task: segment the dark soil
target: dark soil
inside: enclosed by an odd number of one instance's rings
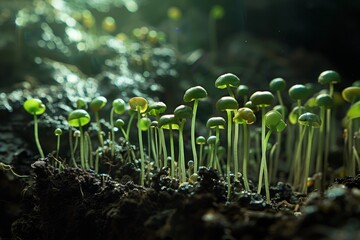
[[[22,209],[13,223],[11,229],[13,239],[209,239],[360,239],[360,190],[354,186],[359,186],[360,177],[337,179],[335,184],[329,188],[322,198],[318,192],[313,192],[305,198],[292,192],[290,185],[279,183],[271,188],[272,204],[266,204],[261,195],[246,193],[241,190],[241,183],[234,183],[234,193],[229,204],[226,200],[226,184],[215,171],[201,168],[196,181],[180,184],[169,179],[166,168],[153,176],[151,187],[145,188],[133,183],[130,173],[127,177],[131,181],[113,181],[109,175],[99,175],[77,168],[67,168],[61,171],[44,161],[37,161],[32,166],[36,176],[33,184],[25,190],[22,199]],[[128,166],[126,169],[131,172],[132,168]],[[122,175],[126,172],[123,167]]]

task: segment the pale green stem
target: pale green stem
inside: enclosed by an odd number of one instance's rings
[[[305,194],[307,194],[307,180],[309,176],[310,165],[311,161],[311,153],[312,143],[313,133],[313,129],[314,128],[310,127],[309,128],[308,140],[307,145],[306,159],[305,166],[305,172],[303,180],[303,191],[301,191]]]
[[[140,150],[141,162],[141,183],[140,181],[141,186],[144,186],[145,172],[144,165],[145,161],[144,152],[143,146],[142,135],[140,124],[141,115],[140,110],[141,109],[137,109],[138,115],[138,125],[137,123],[138,130],[139,146]]]
[[[173,180],[175,173],[174,175],[175,171],[175,157],[174,148],[173,131],[170,123],[170,127],[169,131],[170,135],[170,140],[171,156],[171,177]]]
[[[184,148],[183,131],[184,122],[183,120],[180,124],[179,131],[179,147],[180,157],[179,161],[181,172],[181,182],[185,182],[186,180],[186,172],[185,165],[184,152]]]
[[[239,167],[238,149],[239,135],[239,124],[235,124],[234,137],[234,145],[233,149],[234,157],[234,171],[235,179],[238,179]]]
[[[269,138],[270,138],[272,132],[273,131],[269,130],[264,139],[263,145],[262,148],[262,157],[260,170],[258,188],[257,193],[259,194],[261,193],[262,181],[263,176],[264,178],[264,185],[266,197],[266,202],[269,203],[270,203],[269,181],[267,166],[266,155],[266,150]]]
[[[158,170],[159,168],[159,162],[157,148],[157,143],[155,138],[154,135],[156,132],[155,128],[150,128],[150,138],[152,143],[156,143],[155,144],[151,144],[151,148],[155,163],[155,167],[156,166]]]
[[[198,101],[196,98],[194,101],[193,112],[193,114],[191,124],[191,142],[193,155],[194,165],[194,173],[197,173],[198,169],[198,162],[196,149],[196,145],[195,140],[196,142],[195,135],[195,128],[196,114],[198,105]]]
[[[231,155],[231,140],[232,140],[231,136],[232,126],[231,111],[227,110],[227,116],[228,124],[227,129],[228,127],[227,138],[227,159],[226,172],[227,176],[228,192],[227,198],[229,201],[231,193],[230,178],[230,173]]]
[[[265,164],[264,161],[264,155],[266,154],[265,137],[265,132],[266,128],[265,123],[265,107],[262,107],[261,109],[262,113],[262,117],[261,132],[261,147],[262,151],[260,167],[259,175],[259,179],[257,192],[259,195],[261,191],[263,174]],[[264,153],[264,148],[265,150],[265,154]]]
[[[323,173],[325,169],[323,168],[324,164],[323,161],[324,161],[323,157],[324,152],[323,147],[324,136],[325,118],[325,108],[323,107],[321,107],[320,111],[320,115],[321,123],[319,131],[318,148],[316,162],[316,173]],[[320,183],[322,182],[324,178],[324,174],[321,179],[316,179],[315,184],[315,188],[320,190],[318,191],[322,192],[323,191],[322,186],[324,184]]]
[[[94,166],[93,158],[92,153],[93,151],[91,139],[89,134],[88,133],[87,131],[85,134],[85,135],[88,147],[88,153],[90,165],[91,168],[95,167]]]
[[[99,141],[101,146],[104,147],[104,142],[103,138],[102,133],[101,125],[98,112],[95,112],[95,120],[97,125],[98,131],[98,135]]]
[[[57,142],[56,155],[56,159],[58,159],[59,155],[60,145],[61,137],[59,134],[57,137]]]
[[[80,119],[79,121],[80,137],[80,153],[81,165],[83,169],[87,170],[88,168],[85,162],[84,149],[84,135],[82,127],[80,123]]]
[[[36,145],[37,147],[41,158],[45,158],[41,145],[39,140],[38,131],[38,125],[37,116],[38,115],[34,114],[34,133]]]
[[[76,168],[78,167],[75,159],[75,152],[73,144],[73,140],[72,131],[70,127],[69,134],[69,141],[70,149],[71,159],[74,166]]]
[[[112,108],[110,113],[110,117],[111,133],[111,156],[114,157],[115,153],[115,139],[114,122],[114,108]]]
[[[128,123],[126,133],[128,143],[129,142],[130,134],[130,130],[133,120],[135,116],[135,112],[131,112],[131,115]]]
[[[247,124],[243,124],[243,129],[244,135],[243,133],[244,140],[244,144],[243,161],[243,178],[245,189],[248,193],[250,191],[247,174],[247,163],[249,155],[249,147],[248,130],[248,126]]]
[[[305,129],[303,128],[301,128],[300,137],[298,143],[296,147],[296,150],[294,158],[294,166],[292,170],[293,170],[294,174],[294,178],[293,187],[294,185],[297,189],[301,183],[300,181],[301,171],[301,161],[300,154],[302,149],[302,145],[305,134]]]

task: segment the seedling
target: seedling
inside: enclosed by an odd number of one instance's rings
[[[233,119],[235,123],[244,125],[243,126],[243,140],[244,138],[243,147],[244,150],[243,155],[243,178],[244,184],[246,191],[250,191],[247,174],[247,166],[249,155],[249,139],[248,128],[248,124],[252,124],[256,121],[256,117],[254,113],[250,108],[244,107],[239,109],[238,109]]]
[[[258,91],[251,95],[250,100],[253,104],[261,108],[262,117],[261,132],[261,140],[262,146],[261,144],[262,153],[260,169],[259,175],[259,179],[257,192],[259,195],[261,191],[263,174],[265,178],[265,190],[268,191],[268,184],[266,181],[268,181],[268,173],[266,160],[266,156],[263,156],[266,154],[266,150],[267,144],[265,141],[265,130],[266,132],[265,126],[266,128],[265,115],[266,107],[268,107],[273,104],[274,100],[274,97],[272,93],[268,91]]]
[[[60,145],[61,137],[61,136],[63,132],[62,131],[60,128],[56,128],[54,132],[54,134],[57,138],[57,142],[56,155],[55,154],[56,158],[57,160],[59,156]]]
[[[204,162],[203,155],[203,147],[206,142],[206,140],[204,136],[198,136],[196,139],[196,144],[200,145],[199,154],[199,166],[203,166],[203,160]]]
[[[126,105],[124,101],[122,99],[118,98],[119,99],[115,99],[112,103],[112,108],[110,114],[111,133],[111,156],[114,157],[115,153],[115,139],[114,122],[114,113],[119,114],[119,115],[124,113],[126,109]]]
[[[269,179],[267,171],[266,152],[268,142],[272,132],[281,132],[286,128],[286,124],[283,119],[283,116],[277,111],[272,110],[265,114],[265,124],[268,129],[269,127],[269,130],[265,137],[264,142],[262,146],[262,156],[259,180],[260,181],[262,177],[262,170],[263,168],[265,187],[266,199],[267,203],[271,203],[270,202]],[[258,187],[258,194],[260,194],[261,190],[261,186],[260,184]],[[260,186],[260,190],[259,191],[259,186]]]
[[[269,84],[270,91],[275,92],[277,97],[277,99],[281,107],[280,110],[282,111],[280,112],[282,115],[284,119],[285,117],[285,109],[286,109],[282,99],[281,92],[285,89],[286,83],[284,79],[282,78],[274,78]],[[276,142],[279,144],[273,146],[276,146],[275,155],[275,161],[270,161],[270,166],[273,165],[273,167],[270,167],[270,173],[269,171],[270,179],[272,179],[272,176],[276,176],[278,165],[280,155],[281,147],[282,136],[281,133],[277,133],[276,138],[277,138]]]
[[[227,159],[226,170],[228,186],[228,200],[230,197],[230,174],[231,154],[231,144],[232,136],[231,138],[232,126],[232,112],[237,109],[238,109],[238,104],[235,98],[230,96],[226,96],[221,98],[217,101],[216,106],[219,111],[226,111],[227,115],[228,126],[227,127]],[[234,158],[235,173],[237,174],[238,172],[238,159]]]
[[[102,132],[101,125],[99,117],[99,111],[106,105],[107,101],[107,99],[106,98],[102,96],[99,96],[97,97],[91,101],[90,106],[90,110],[94,112],[96,124],[97,124],[98,131],[98,135],[99,141],[102,147],[104,147],[104,142]]]
[[[307,194],[307,181],[309,176],[311,157],[312,144],[313,136],[313,128],[319,128],[321,124],[320,118],[316,114],[308,112],[306,112],[300,116],[298,120],[299,124],[303,125],[309,129],[309,131],[307,143],[307,147],[305,165],[305,171],[303,179],[302,190],[303,194]]]
[[[84,144],[85,144],[84,139],[84,135],[83,126],[87,125],[90,121],[91,120],[90,116],[86,110],[81,109],[77,109],[69,113],[68,118],[68,124],[72,127],[79,127],[80,133],[80,153],[81,165],[83,169],[87,169],[89,168],[87,159],[85,159]]]
[[[249,93],[249,89],[248,86],[244,85],[239,85],[236,90],[236,96],[240,98],[242,98],[243,102],[244,106],[245,104],[248,100]]]
[[[224,118],[220,117],[211,117],[213,118],[209,118],[206,124],[206,127],[210,129],[215,129],[215,135],[216,137],[214,145],[213,154],[213,155],[215,159],[214,163],[211,161],[209,165],[210,167],[214,167],[216,169],[220,166],[218,156],[217,150],[219,143],[219,138],[220,140],[219,134],[220,136],[219,131],[221,129],[225,129],[226,122]],[[219,170],[220,172],[220,169]]]
[[[42,102],[40,99],[29,99],[24,102],[23,106],[26,111],[34,117],[34,130],[35,142],[39,152],[41,158],[45,158],[39,139],[38,132],[38,119],[37,115],[40,115],[44,113],[46,109],[46,107]]]
[[[322,123],[321,124],[319,132],[318,147],[316,163],[316,171],[317,173],[321,172],[322,174],[322,183],[321,185],[319,180],[316,180],[315,184],[316,188],[323,192],[327,166],[328,156],[328,152],[324,152],[323,148],[324,142],[324,138],[329,137],[324,135],[325,134],[324,129],[325,131],[325,114],[326,110],[331,108],[333,105],[333,100],[332,98],[329,94],[325,93],[321,93],[323,94],[319,94],[316,98],[316,105],[320,107],[320,119]]]
[[[207,92],[203,87],[199,86],[194,86],[196,87],[192,87],[187,90],[186,91],[183,97],[184,102],[194,102],[193,109],[192,119],[191,124],[191,141],[192,149],[194,164],[194,173],[196,173],[198,169],[198,161],[196,149],[195,140],[195,128],[196,114],[199,100],[207,97]]]
[[[173,130],[179,129],[179,125],[177,120],[174,115],[175,114],[168,114],[161,116],[159,120],[158,125],[159,128],[168,129],[169,131],[170,137],[171,165],[171,178],[174,178],[175,172],[175,156],[174,147]]]
[[[147,110],[149,115],[155,116],[157,121],[159,121],[160,115],[161,113],[165,112],[167,107],[165,103],[161,102],[152,102],[154,103],[150,103]],[[160,153],[163,152],[163,166],[167,166],[167,151],[164,134],[163,129],[158,127],[159,143],[160,141],[159,147],[159,151]]]
[[[138,130],[139,145],[141,158],[141,177],[140,182],[141,186],[144,186],[145,171],[144,167],[145,159],[143,145],[141,129],[141,114],[146,112],[146,111],[148,107],[148,103],[146,99],[142,97],[134,97],[130,99],[129,98],[129,103],[130,107],[133,111],[137,112],[138,120],[137,126]]]
[[[179,153],[180,157],[179,161],[180,167],[180,171],[181,181],[184,182],[186,181],[185,159],[184,152],[184,147],[183,132],[184,126],[186,119],[188,119],[192,117],[192,110],[189,106],[181,105],[174,110],[174,114],[175,118],[177,118],[179,122]]]

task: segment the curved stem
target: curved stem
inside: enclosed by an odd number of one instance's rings
[[[57,142],[56,155],[56,159],[58,159],[59,155],[60,145],[61,137],[59,134],[57,137]]]
[[[45,158],[41,145],[39,140],[38,131],[38,123],[37,116],[38,115],[34,114],[34,133],[36,145],[37,147],[41,158]]]
[[[265,137],[265,108],[263,107],[261,108],[262,112],[262,117],[261,134],[261,146],[262,152],[260,168],[259,175],[259,180],[258,184],[257,193],[260,194],[262,185],[262,181],[264,168],[264,156],[266,154]],[[265,150],[265,154],[264,153]]]
[[[261,165],[262,171],[260,168],[260,173],[263,172],[264,176],[264,183],[266,198],[266,202],[269,203],[270,203],[270,199],[269,182],[268,171],[267,167],[266,154],[266,150],[269,138],[270,138],[272,132],[273,131],[269,130],[264,140],[264,144],[262,150],[262,158]],[[263,174],[259,175],[259,183],[261,183],[261,185],[258,185],[258,192],[256,193],[260,194],[261,192],[262,179],[262,175]]]
[[[130,130],[133,120],[135,116],[135,112],[131,112],[131,115],[128,123],[126,133],[128,143],[129,141],[130,136],[129,133],[130,135]]]
[[[234,171],[235,179],[238,179],[239,169],[239,164],[238,151],[239,133],[239,124],[235,124],[234,135],[234,145],[233,149],[234,159]]]
[[[73,144],[73,140],[72,131],[70,127],[69,133],[69,137],[70,153],[72,162],[75,168],[77,168],[78,167],[75,159],[75,152]]]

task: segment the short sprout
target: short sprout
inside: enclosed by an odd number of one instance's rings
[[[68,117],[68,122],[70,126],[74,127],[78,127],[83,126],[89,123],[91,118],[87,111],[86,111],[82,109],[78,109],[71,112],[70,113]]]
[[[308,112],[301,114],[298,119],[299,124],[306,126],[312,127],[319,128],[321,124],[321,121],[318,115],[317,115],[313,113]]]
[[[323,85],[329,84],[332,83],[332,84],[339,83],[341,79],[340,80],[340,76],[336,71],[330,70],[328,70],[321,73],[318,78],[318,82]]]
[[[300,115],[305,112],[305,109],[302,105],[300,108],[300,113],[301,113],[299,116],[299,107],[297,106],[295,106],[290,113],[288,117],[290,123],[294,125],[296,124]]]
[[[147,112],[146,111],[148,107],[148,103],[146,99],[142,97],[134,97],[130,99],[129,100],[130,108],[134,111],[138,111],[141,113]]]
[[[238,109],[236,114],[235,115],[233,119],[234,121],[235,122],[239,124],[252,124],[256,121],[256,117],[254,113],[251,109],[246,107],[241,107],[243,108]]]
[[[218,77],[215,82],[215,87],[220,89],[224,89],[228,87],[238,87],[240,84],[240,79],[235,75],[231,73],[227,73]]]
[[[210,118],[209,118],[206,124],[207,129],[208,128],[212,128],[225,129],[225,126],[226,122],[224,118],[220,117],[212,117]]]
[[[285,84],[286,86],[285,80],[282,78],[277,78],[273,79],[269,84],[269,87],[271,91],[275,92],[277,91],[281,91],[285,89]]]
[[[95,98],[91,101],[89,108],[94,112],[97,112],[105,106],[107,102],[107,99],[106,98],[102,96],[99,96]]]
[[[207,92],[203,87],[199,86],[194,86],[196,87],[192,87],[187,90],[186,91],[183,97],[184,102],[189,102],[200,99],[208,97],[207,96]]]
[[[305,85],[300,84],[296,84],[291,87],[288,92],[291,99],[296,100],[301,100],[306,98],[308,94],[308,90]]]
[[[275,105],[273,108],[273,110],[277,111],[282,114],[284,113],[286,115],[282,117],[284,117],[287,116],[288,112],[288,110],[285,106],[281,105]]]
[[[238,103],[235,98],[228,96],[224,96],[217,101],[216,106],[219,111],[223,111],[232,110],[238,109]]]
[[[342,96],[344,100],[348,102],[353,103],[359,100],[360,100],[360,87],[353,86],[345,88],[342,92]]]
[[[119,98],[117,99],[116,99],[112,102],[112,106],[113,108],[115,113],[119,114],[123,114],[125,112],[126,108],[126,106],[125,101]]]
[[[24,108],[29,114],[34,115],[40,115],[44,113],[46,109],[46,107],[42,102],[40,99],[29,99],[25,101],[23,106]]]
[[[250,98],[250,101],[253,101],[251,102],[259,107],[267,107],[274,103],[274,97],[272,93],[268,91],[258,91],[254,93],[253,93]]]

